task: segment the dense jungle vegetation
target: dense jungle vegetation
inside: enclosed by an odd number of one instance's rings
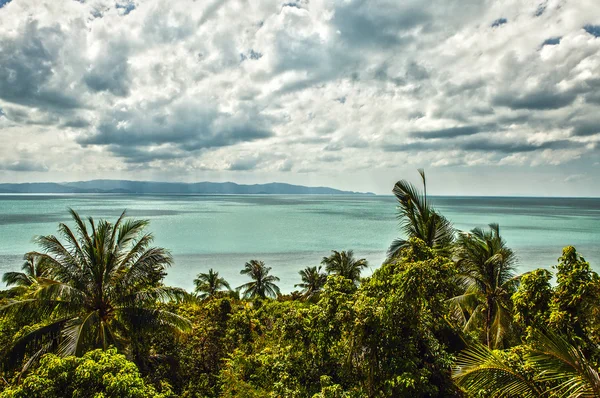
[[[350,251],[332,251],[320,264],[299,270],[297,291],[282,295],[270,267],[256,259],[239,266],[249,282],[234,289],[213,268],[197,274],[194,293],[166,286],[162,282],[172,259],[167,249],[153,247],[147,221],[121,217],[114,222],[82,218],[71,209],[72,225],[58,224],[58,236],[36,237],[37,250],[26,254],[21,271],[7,273],[2,277],[8,288],[0,293],[0,397],[311,397],[315,398],[368,397],[555,397],[600,396],[600,378],[598,371],[600,332],[600,279],[574,247],[557,248],[557,263],[520,275],[516,274],[516,256],[503,239],[498,224],[465,232],[455,230],[450,222],[433,208],[427,197],[425,174],[421,171],[423,191],[403,180],[394,185],[402,238],[391,243],[387,259],[370,277],[360,278],[367,262]]]

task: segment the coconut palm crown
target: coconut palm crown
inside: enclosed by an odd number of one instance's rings
[[[465,330],[470,330],[477,325],[483,325],[486,345],[490,348],[495,348],[499,346],[510,325],[512,319],[511,310],[511,296],[517,286],[520,276],[515,276],[515,269],[516,257],[513,251],[507,247],[505,241],[500,235],[499,224],[490,224],[487,231],[476,227],[469,233],[461,233],[458,242],[456,252],[456,261],[460,275],[460,280],[465,290],[464,294],[453,299],[454,303],[459,305],[468,315],[464,320]]]
[[[37,283],[38,279],[46,276],[48,269],[48,264],[41,255],[40,257],[34,253],[26,253],[23,259],[24,261],[21,268],[23,272],[8,272],[3,275],[2,280],[7,286],[24,287],[31,286]]]
[[[242,290],[243,298],[257,298],[276,297],[280,292],[280,288],[274,283],[280,281],[278,277],[270,275],[269,274],[271,267],[266,267],[263,261],[251,260],[245,264],[244,269],[240,271],[240,274],[247,275],[253,280],[238,287],[238,290]]]
[[[302,293],[305,299],[309,299],[313,297],[320,292],[320,291],[325,284],[327,279],[327,274],[321,272],[321,266],[318,267],[315,266],[311,267],[307,267],[303,270],[299,271],[301,277],[302,283],[294,285],[298,287],[302,288]]]
[[[393,188],[393,193],[396,197],[398,202],[398,219],[400,223],[400,229],[407,238],[399,238],[393,241],[388,250],[388,257],[392,258],[398,255],[400,251],[408,247],[410,238],[417,238],[425,242],[427,246],[435,250],[441,255],[450,255],[451,250],[454,237],[454,230],[450,222],[436,211],[428,201],[426,179],[424,170],[420,169],[418,171],[421,177],[423,185],[423,192],[421,192],[412,184],[404,180],[398,181]]]
[[[231,290],[229,283],[223,278],[219,276],[219,272],[215,272],[212,268],[206,273],[199,273],[197,277],[194,281],[195,287],[195,291],[198,297],[202,299],[211,297],[215,296],[217,292],[223,289]]]
[[[367,260],[363,258],[359,259],[355,259],[353,250],[343,251],[340,252],[333,250],[331,255],[328,257],[323,257],[321,264],[325,265],[327,272],[339,275],[351,280],[355,283],[359,282],[362,269],[368,266]]]
[[[185,292],[181,289],[166,287],[161,284],[166,268],[172,264],[172,258],[168,251],[151,246],[153,238],[151,234],[143,232],[149,221],[126,219],[124,211],[114,224],[102,219],[97,223],[90,216],[87,225],[74,210],[69,209],[76,226],[75,230],[61,222],[58,229],[61,239],[53,235],[37,237],[36,241],[42,250],[33,254],[48,264],[48,279],[40,280],[36,289],[21,299],[10,303],[0,309],[0,313],[25,313],[40,321],[31,330],[17,340],[6,355],[9,367],[16,365],[25,354],[30,356],[25,368],[45,352],[54,351],[60,355],[81,355],[91,349],[98,348],[107,349],[110,345],[126,349],[129,341],[139,333],[164,328],[178,332],[190,329],[190,324],[186,319],[157,307],[158,302],[184,298]]]

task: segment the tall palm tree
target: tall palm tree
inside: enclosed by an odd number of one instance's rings
[[[321,266],[318,267],[315,266],[311,267],[307,267],[303,270],[299,271],[302,281],[303,282],[294,286],[302,288],[302,292],[305,299],[309,299],[319,293],[322,288],[325,284],[327,279],[327,274],[321,272]]]
[[[47,276],[48,264],[41,255],[40,257],[34,253],[27,253],[24,257],[24,262],[21,267],[22,272],[8,272],[3,275],[2,280],[7,286],[24,287],[32,286],[37,283],[38,279]]]
[[[388,250],[388,257],[391,258],[397,256],[399,252],[407,247],[409,238],[417,238],[425,242],[427,246],[434,249],[441,255],[450,255],[452,245],[454,238],[454,230],[450,222],[443,216],[438,213],[431,205],[428,200],[425,172],[422,168],[418,170],[421,177],[423,185],[423,191],[422,193],[412,184],[404,180],[398,181],[393,188],[393,192],[398,201],[398,218],[400,222],[400,228],[407,238],[399,238],[393,241]]]
[[[203,299],[205,298],[212,297],[220,290],[224,288],[228,290],[231,289],[229,284],[224,278],[220,277],[218,272],[216,272],[211,268],[208,273],[200,273],[194,281],[195,287],[195,291],[198,297]]]
[[[331,255],[328,257],[323,257],[321,264],[325,265],[327,272],[339,275],[351,280],[355,283],[359,282],[362,269],[368,266],[367,260],[363,258],[355,260],[353,250],[343,251],[340,252],[333,250]]]
[[[177,332],[189,329],[191,324],[186,319],[157,307],[157,302],[183,298],[186,293],[181,289],[166,287],[161,284],[166,268],[172,264],[171,255],[164,249],[150,246],[153,239],[151,233],[143,233],[149,221],[125,219],[125,211],[114,224],[102,219],[97,223],[90,217],[87,225],[74,210],[69,209],[76,226],[75,230],[61,222],[58,229],[62,240],[52,235],[35,238],[43,252],[32,253],[47,262],[49,272],[53,279],[40,280],[36,290],[23,299],[8,304],[0,309],[0,313],[9,313],[21,316],[34,314],[43,321],[15,342],[8,357],[9,366],[14,366],[23,355],[34,352],[25,367],[45,352],[51,350],[61,355],[81,355],[92,348],[125,347],[137,334],[162,328]]]
[[[532,335],[532,344],[526,347],[523,367],[515,366],[514,360],[510,360],[499,351],[492,350],[482,345],[469,347],[460,354],[453,369],[453,377],[458,385],[474,396],[484,394],[491,397],[600,397],[600,376],[593,362],[588,359],[581,350],[568,342],[564,337],[549,331],[536,331]]]
[[[245,268],[239,273],[250,276],[253,281],[242,285],[237,288],[243,292],[243,297],[244,299],[260,297],[260,298],[275,297],[280,294],[280,288],[274,283],[280,281],[278,277],[270,275],[269,274],[271,267],[266,267],[263,261],[251,260],[245,264]]]
[[[459,271],[459,279],[465,289],[464,294],[453,299],[453,303],[462,309],[456,313],[462,316],[466,330],[470,330],[479,324],[483,324],[486,345],[490,348],[495,348],[499,346],[509,327],[512,319],[510,306],[512,294],[516,289],[520,276],[514,276],[516,257],[513,251],[507,247],[505,241],[500,235],[499,224],[489,224],[489,232],[479,228],[474,229],[469,233],[460,233],[456,253],[456,260]]]

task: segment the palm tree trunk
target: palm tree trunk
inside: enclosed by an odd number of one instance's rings
[[[492,300],[489,298],[487,298],[487,305],[486,326],[486,341],[488,348],[492,349],[491,345],[490,332],[491,327],[492,311]]]

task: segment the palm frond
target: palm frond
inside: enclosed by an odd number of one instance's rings
[[[541,393],[536,386],[534,382],[528,380],[512,368],[502,356],[482,345],[477,344],[461,352],[453,369],[452,376],[458,385],[468,392],[475,395],[484,393],[486,397],[540,397]]]

